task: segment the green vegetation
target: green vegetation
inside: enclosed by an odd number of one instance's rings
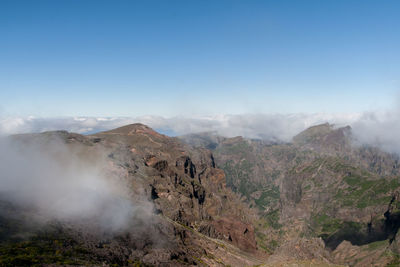
[[[303,190],[305,191],[309,191],[311,189],[311,185],[309,184],[305,186],[304,186]]]
[[[391,196],[387,194],[391,192],[396,188],[400,187],[400,184],[397,179],[395,179],[388,181],[385,179],[369,180],[365,177],[360,176],[352,174],[344,178],[344,181],[347,185],[347,187],[338,191],[335,197],[344,206],[355,206],[361,209],[370,206],[378,205],[388,203],[390,202]]]
[[[301,170],[300,174],[312,174],[316,172],[321,165],[322,164],[324,163],[324,160],[320,158],[313,161],[312,164],[308,165],[308,166]]]
[[[385,266],[387,267],[396,267],[400,266],[400,254],[394,252],[389,250],[386,250],[383,255],[388,256],[392,258],[391,262],[388,262],[390,263]]]
[[[349,173],[350,172],[354,172],[358,171],[356,167],[346,164],[343,162],[337,159],[332,159],[334,160],[327,161],[327,163],[331,170],[337,173],[340,172],[345,172]]]
[[[59,265],[88,265],[87,258],[88,251],[71,240],[65,238],[63,239],[54,239],[57,237],[45,236],[41,236],[37,238],[27,241],[5,244],[0,245],[0,266],[42,266],[42,264],[46,264],[55,263]],[[69,243],[68,247],[63,245]]]
[[[255,200],[256,205],[262,210],[263,210],[267,207],[271,206],[271,205],[276,203],[279,199],[280,198],[280,194],[279,187],[277,186],[272,185],[272,186],[273,187],[264,189],[264,190],[259,198]]]
[[[256,237],[257,245],[264,250],[268,252],[271,252],[266,243],[267,237],[264,233],[257,231],[255,236]]]
[[[242,141],[237,143],[231,144],[227,144],[221,147],[217,152],[223,154],[238,154],[242,155],[248,152],[252,151],[252,148],[247,141]]]
[[[318,226],[316,227],[320,227],[320,234],[328,234],[328,235],[333,233],[340,229],[342,226],[343,222],[339,219],[334,218],[325,214],[321,214],[323,215],[319,215],[313,216],[313,222]]]
[[[277,248],[279,244],[277,240],[273,239],[271,239],[271,236],[268,236],[262,232],[257,230],[255,233],[256,240],[259,247],[268,252],[271,253]],[[268,227],[267,225],[266,227]]]
[[[279,211],[280,210],[276,209],[264,215],[263,218],[265,218],[269,226],[275,229],[280,229],[282,226],[283,225],[279,223],[279,219],[280,215],[279,216]]]
[[[58,232],[42,232],[28,240],[16,242],[4,242],[0,244],[0,266],[8,267],[15,266],[42,266],[46,264],[55,264],[58,266],[72,265],[77,266],[99,266],[105,259],[98,255],[94,254],[85,248],[84,246],[68,236]],[[134,260],[127,260],[128,266],[138,266],[136,267],[149,266],[136,259]],[[112,260],[107,262],[110,266],[121,266],[121,262]]]
[[[269,243],[270,247],[274,249],[278,247],[279,243],[275,240],[271,240]]]
[[[236,192],[238,192],[245,196],[249,199],[251,194],[258,189],[256,185],[252,183],[250,179],[253,166],[253,164],[246,160],[241,161],[239,164],[235,164],[232,160],[225,162],[225,164],[221,167],[224,171],[226,175],[227,185],[232,188]]]
[[[368,244],[368,250],[376,250],[376,249],[384,247],[389,245],[388,240],[381,240],[383,241],[379,241],[373,242]]]

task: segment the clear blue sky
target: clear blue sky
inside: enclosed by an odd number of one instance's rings
[[[356,112],[390,106],[400,87],[400,1],[375,0],[285,1],[222,0],[148,1],[63,1],[1,0],[0,5],[0,114],[29,116],[135,116],[148,114],[169,116],[180,115],[260,112],[264,113],[321,112]]]

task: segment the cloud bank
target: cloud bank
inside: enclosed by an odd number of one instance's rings
[[[366,112],[357,120],[352,124],[353,132],[356,137],[360,143],[379,147],[388,152],[400,154],[400,109],[394,109],[394,110],[382,112]]]
[[[307,114],[250,114],[195,117],[191,118],[181,116],[169,118],[159,116],[125,117],[105,118],[85,117],[39,118],[30,117],[26,118],[14,117],[0,118],[0,134],[4,135],[27,132],[39,132],[63,129],[72,132],[86,134],[111,129],[132,123],[140,122],[149,126],[162,133],[172,136],[203,132],[213,132],[226,137],[240,136],[268,140],[289,142],[297,134],[308,127],[322,123],[328,122],[339,127],[348,125],[352,127],[356,138],[362,143],[379,146],[390,152],[400,152],[400,142],[398,138],[400,134],[400,107],[384,112],[375,112],[332,114],[323,113]]]
[[[75,154],[60,140],[56,138],[45,144],[29,143],[12,140],[8,138],[0,138],[0,198],[13,203],[19,206],[36,212],[42,223],[54,219],[74,223],[80,223],[86,221],[94,222],[93,225],[112,232],[125,229],[135,223],[134,217],[149,219],[152,212],[152,206],[150,202],[135,202],[129,198],[126,192],[127,185],[118,177],[111,176],[100,166],[106,166],[103,161],[99,160],[94,163],[86,162]]]
[[[40,118],[30,117],[26,118],[18,117],[9,117],[0,119],[0,134],[6,135],[18,133],[26,133],[62,130],[84,134],[97,132],[111,129],[132,123],[140,122],[168,135],[180,135],[203,132],[215,132],[226,137],[240,136],[251,138],[272,139],[288,141],[296,134],[310,126],[321,123],[330,122],[339,125],[345,125],[356,120],[360,114],[291,114],[287,115],[279,114],[244,114],[242,115],[231,115],[209,116],[191,118],[183,117],[178,117],[166,118],[159,116],[146,116],[131,118],[124,117],[108,118],[82,117],[46,118]]]

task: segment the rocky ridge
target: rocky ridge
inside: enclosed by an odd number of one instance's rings
[[[397,155],[386,153],[378,148],[358,144],[352,135],[351,127],[336,128],[328,123],[311,127],[294,137],[291,143],[280,143],[246,139],[241,137],[228,138],[217,137],[213,134],[203,133],[198,138],[203,146],[214,147],[213,151],[217,165],[225,171],[227,178],[227,185],[244,197],[248,203],[259,210],[260,220],[256,226],[258,244],[274,254],[271,258],[279,258],[283,261],[312,259],[319,260],[324,257],[325,262],[363,266],[368,262],[381,266],[395,263],[398,259],[394,246],[399,224],[396,208],[398,204],[397,192],[400,188],[399,159]],[[307,240],[315,245],[313,251],[321,256],[316,256],[304,251],[296,256],[289,251],[295,251],[292,244],[297,240]],[[365,251],[357,257],[348,256],[346,247],[350,243],[354,251]],[[186,142],[196,144],[196,134],[180,137]],[[296,247],[308,251],[306,243],[301,242]],[[315,238],[322,238],[323,246],[317,244]],[[387,243],[387,247],[378,245]]]
[[[151,207],[151,212],[137,212],[129,228],[115,232],[105,232],[95,221],[68,221],[50,220],[43,224],[37,211],[10,201],[4,191],[0,195],[0,263],[5,266],[42,264],[49,266],[68,265],[103,266],[184,266],[189,265],[212,266],[250,266],[254,265],[275,266],[335,266],[340,265],[363,266],[394,266],[399,263],[400,191],[398,156],[384,152],[375,147],[357,145],[349,127],[337,128],[328,124],[314,126],[294,137],[291,143],[269,142],[238,137],[226,138],[210,133],[196,134],[175,138],[163,135],[142,124],[132,124],[112,130],[87,136],[62,131],[12,136],[13,141],[25,147],[32,143],[39,146],[41,151],[57,143],[67,147],[66,154],[55,152],[54,157],[61,160],[70,155],[80,159],[82,165],[101,162],[101,171],[109,178],[127,185],[122,196],[139,206],[143,203]]]
[[[57,141],[68,147],[68,152],[78,156],[83,162],[96,161],[104,162],[103,170],[112,179],[120,180],[127,184],[127,196],[135,202],[142,201],[152,203],[153,209],[151,217],[135,218],[133,228],[116,233],[108,234],[96,229],[96,222],[87,222],[71,223],[63,221],[52,221],[35,229],[23,219],[35,212],[23,207],[13,207],[5,200],[1,210],[0,227],[5,234],[1,240],[0,247],[2,251],[0,261],[4,266],[32,264],[67,264],[93,266],[100,264],[111,266],[116,265],[127,266],[138,264],[161,266],[198,265],[222,266],[226,264],[237,266],[260,264],[265,256],[258,248],[255,239],[253,222],[257,215],[226,186],[224,172],[216,167],[212,153],[208,149],[193,148],[177,139],[165,136],[142,124],[133,124],[109,131],[87,136],[70,133],[63,131],[13,136],[14,142],[27,144],[32,143],[39,144],[44,149]],[[29,237],[14,238],[14,234],[22,231],[29,233]],[[15,224],[7,217],[10,213],[15,214]]]

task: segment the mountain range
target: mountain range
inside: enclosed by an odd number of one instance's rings
[[[30,147],[39,152],[36,156],[47,155],[64,166],[67,158],[76,158],[79,166],[98,165],[107,182],[107,188],[118,187],[107,200],[96,198],[96,203],[106,203],[92,216],[61,217],[47,210],[31,201],[23,201],[15,197],[17,193],[11,190],[0,190],[0,266],[189,266],[397,266],[400,262],[400,174],[399,157],[375,147],[362,144],[355,139],[349,126],[340,128],[327,124],[313,126],[296,135],[291,142],[267,141],[238,137],[228,138],[212,133],[201,133],[172,137],[161,134],[142,124],[132,124],[112,130],[88,135],[83,135],[61,131],[9,136],[7,141],[22,151]],[[121,206],[129,211],[121,223],[108,225],[119,218]]]

